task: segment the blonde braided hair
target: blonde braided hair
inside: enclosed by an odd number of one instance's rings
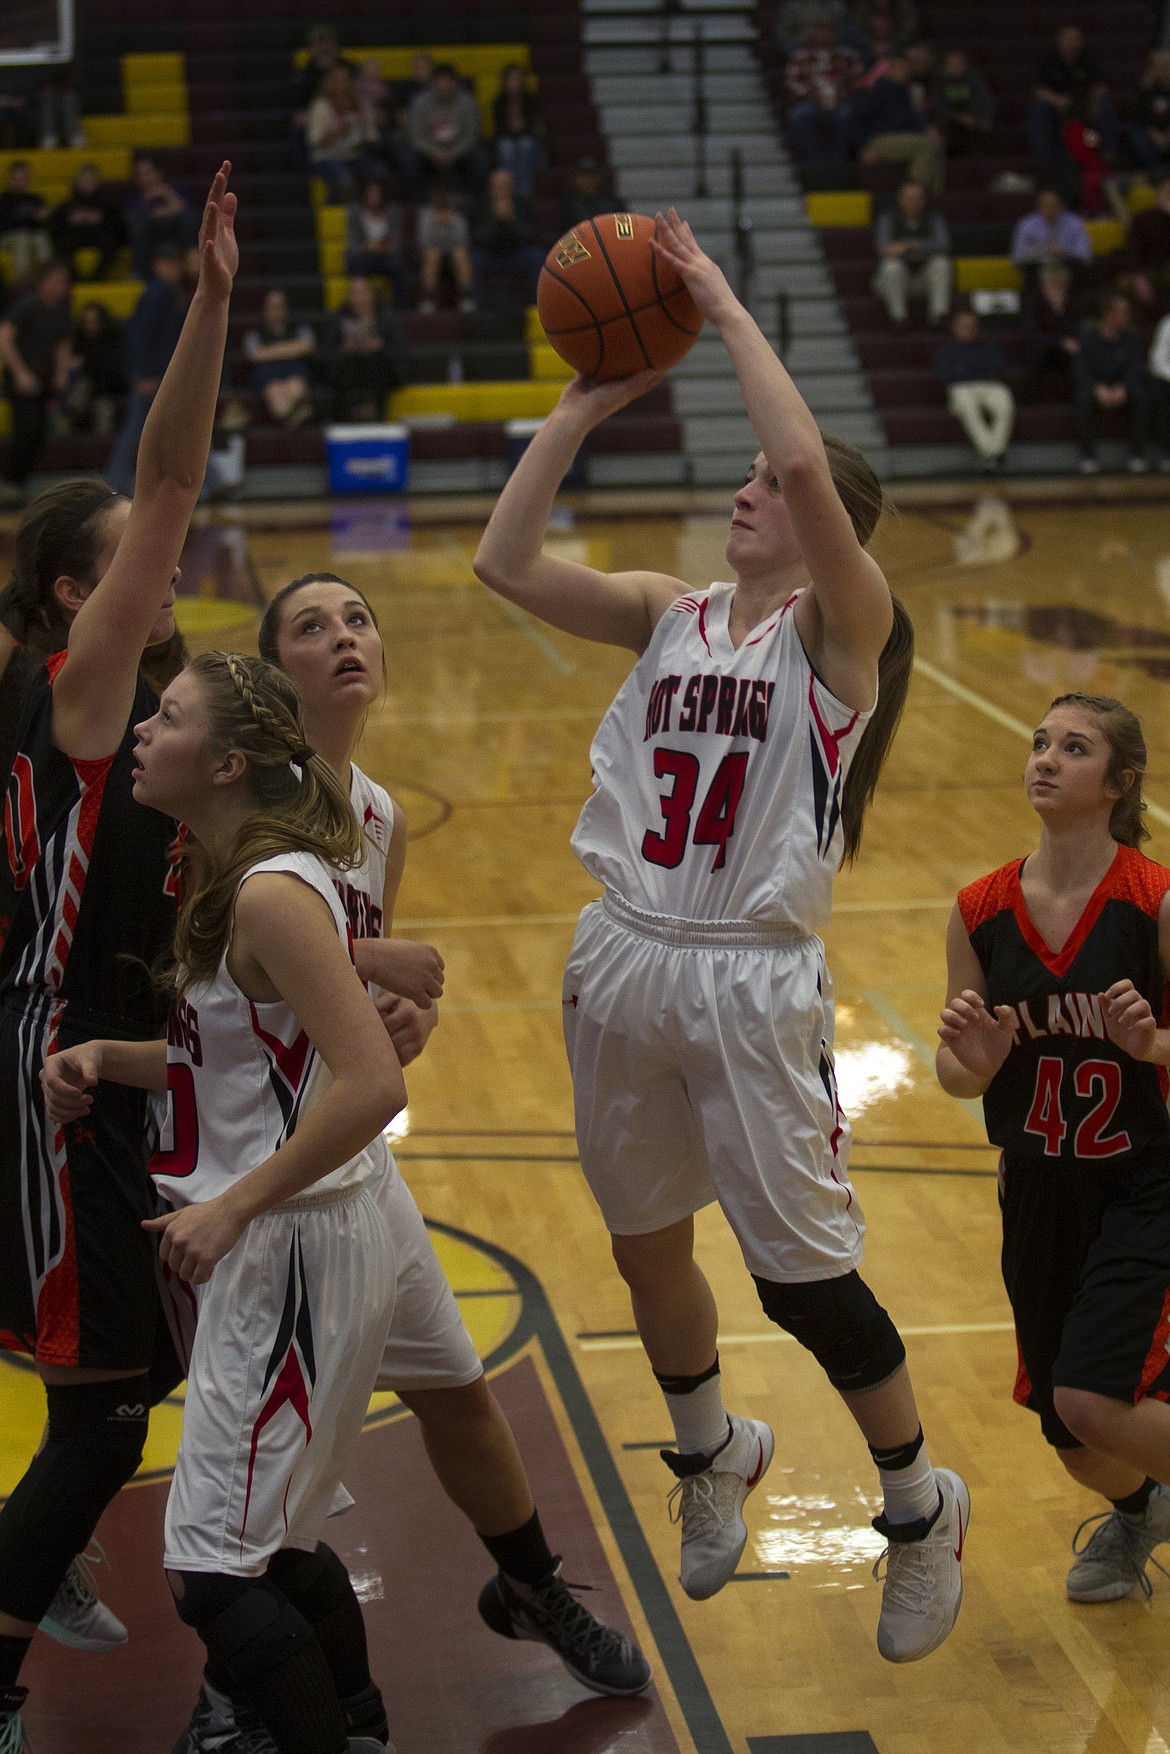
[[[247,763],[244,783],[255,806],[226,848],[215,855],[191,840],[183,871],[183,899],[176,926],[172,975],[181,990],[215,975],[228,945],[236,893],[246,872],[260,862],[283,853],[298,851],[313,853],[338,869],[349,869],[362,859],[362,832],[346,792],[330,766],[306,744],[297,689],[282,671],[256,656],[212,652],[200,655],[187,668],[197,682],[208,716],[208,747],[216,753],[239,752]]]

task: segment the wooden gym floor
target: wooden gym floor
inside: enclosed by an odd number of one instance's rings
[[[877,1658],[873,1475],[862,1442],[810,1359],[766,1323],[721,1217],[701,1215],[701,1254],[719,1296],[727,1403],[775,1424],[777,1461],[750,1506],[750,1539],[739,1578],[706,1605],[682,1597],[659,1447],[670,1430],[632,1331],[629,1305],[574,1158],[569,1084],[560,1036],[560,972],[578,909],[594,892],[568,850],[569,833],[589,785],[588,740],[629,661],[544,629],[479,588],[469,566],[479,527],[466,506],[386,503],[214,514],[195,533],[184,561],[184,622],[194,644],[254,644],[256,602],[310,567],[334,570],[368,592],[382,620],[391,683],[371,715],[362,760],[403,802],[413,836],[397,926],[440,947],[448,968],[441,1027],[408,1077],[411,1104],[399,1154],[519,1434],[550,1535],[570,1577],[600,1586],[590,1605],[633,1628],[655,1665],[656,1693],[639,1705],[587,1699],[545,1650],[496,1641],[478,1622],[473,1601],[490,1566],[427,1472],[413,1421],[376,1407],[351,1483],[360,1504],[332,1533],[367,1603],[374,1661],[401,1754],[642,1754],[668,1750],[745,1754],[1170,1754],[1170,1579],[1152,1568],[1153,1598],[1080,1608],[1062,1593],[1072,1534],[1097,1505],[1063,1476],[1031,1417],[1010,1402],[1016,1354],[999,1273],[994,1166],[975,1107],[942,1096],[931,1069],[947,913],[958,886],[1034,843],[1020,781],[1029,732],[1053,695],[1075,687],[1118,694],[1143,715],[1150,747],[1151,852],[1170,861],[1170,511],[1151,482],[1135,497],[1110,499],[1108,490],[921,500],[884,524],[875,548],[917,625],[918,674],[856,868],[842,877],[827,946],[838,992],[839,1081],[855,1127],[855,1180],[870,1224],[866,1273],[905,1333],[932,1457],[964,1472],[974,1499],[963,1612],[950,1642],[924,1663],[896,1670]],[[112,1567],[102,1591],[132,1625],[131,1645],[113,1658],[76,1657],[38,1638],[29,1667],[28,1727],[38,1754],[159,1754],[180,1730],[198,1678],[199,1648],[168,1609],[158,1532],[179,1407],[159,1413],[142,1480],[111,1509],[101,1529]],[[559,551],[602,567],[653,566],[700,586],[722,573],[729,496],[582,504],[549,538]],[[43,1406],[34,1378],[0,1365],[0,1492],[10,1488],[39,1432]]]

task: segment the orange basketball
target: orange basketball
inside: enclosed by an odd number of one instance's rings
[[[539,277],[537,303],[543,329],[557,353],[586,378],[613,380],[649,368],[665,372],[691,348],[704,321],[677,272],[650,250],[655,221],[641,214],[613,213],[585,221],[566,234],[550,249]]]

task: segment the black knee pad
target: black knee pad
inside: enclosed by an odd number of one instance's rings
[[[347,1569],[336,1553],[324,1543],[319,1543],[313,1552],[287,1548],[279,1550],[269,1562],[266,1575],[298,1609],[311,1624],[329,1614],[339,1603],[347,1601],[352,1594],[352,1585]]]
[[[198,1632],[216,1672],[223,1675],[232,1687],[246,1687],[251,1680],[290,1661],[307,1645],[315,1643],[314,1634],[304,1617],[268,1578],[243,1578],[214,1574],[180,1572],[185,1592],[177,1604],[181,1618]]]
[[[802,1283],[780,1283],[753,1275],[765,1314],[815,1356],[835,1388],[848,1394],[877,1388],[895,1374],[905,1361],[905,1348],[890,1317],[855,1270],[836,1279]]]
[[[75,1555],[85,1549],[106,1506],[133,1475],[141,1461],[149,1417],[149,1399],[145,1376],[103,1382],[47,1386],[48,1422],[47,1439],[0,1513],[0,1573],[5,1580],[0,1596],[0,1610],[24,1620],[40,1621]]]

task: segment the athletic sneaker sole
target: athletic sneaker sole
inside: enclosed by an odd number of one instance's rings
[[[636,1686],[622,1687],[612,1686],[582,1672],[546,1639],[516,1624],[499,1589],[498,1579],[491,1579],[482,1592],[479,1601],[479,1613],[490,1629],[499,1635],[510,1639],[542,1645],[561,1662],[566,1671],[585,1688],[599,1695],[621,1698],[639,1697],[652,1684],[653,1672],[648,1664],[645,1678]]]
[[[724,1587],[735,1573],[747,1542],[748,1530],[742,1516],[742,1508],[747,1499],[760,1484],[773,1460],[775,1444],[773,1431],[763,1421],[753,1421],[760,1446],[760,1458],[752,1475],[745,1478],[743,1493],[739,1500],[736,1511],[738,1521],[737,1544],[734,1549],[734,1558],[730,1566],[709,1585],[696,1588],[692,1583],[690,1587],[680,1579],[684,1593],[689,1599],[698,1601],[710,1599]]]
[[[107,1653],[124,1648],[128,1641],[129,1634],[124,1634],[121,1638],[105,1639],[91,1638],[73,1631],[46,1616],[39,1624],[39,1629],[61,1646],[74,1650],[96,1654]]]

